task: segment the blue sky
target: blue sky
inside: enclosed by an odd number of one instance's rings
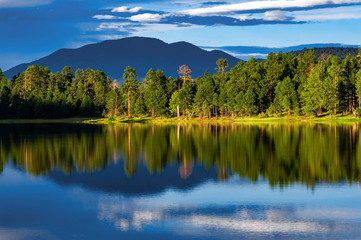
[[[4,70],[21,63],[35,60],[61,48],[75,48],[87,44],[109,39],[115,39],[131,36],[139,36],[156,37],[166,42],[187,41],[199,46],[253,46],[280,47],[313,43],[326,43],[361,44],[361,0],[204,0],[98,0],[0,0],[0,68]]]

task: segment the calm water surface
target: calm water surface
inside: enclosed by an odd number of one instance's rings
[[[214,124],[152,125],[141,124],[108,126],[57,123],[53,124],[0,124],[0,239],[213,239],[361,239],[361,128],[356,124],[344,125],[326,124],[263,124],[259,125],[241,124],[218,125]]]

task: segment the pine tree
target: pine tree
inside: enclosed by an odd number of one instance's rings
[[[356,95],[358,99],[359,107],[360,109],[361,107],[361,69],[360,69],[357,74],[356,77]]]
[[[286,77],[284,80],[278,83],[275,89],[275,97],[274,101],[271,106],[271,110],[272,110],[281,114],[286,114],[290,115],[293,112],[297,114],[298,114],[299,111],[298,106],[299,105],[297,97],[297,92],[296,92],[294,83],[291,81],[290,77]]]
[[[336,115],[337,109],[337,107],[339,103],[339,86],[341,79],[342,70],[338,60],[337,57],[331,57],[328,61],[330,65],[327,70],[327,76],[324,81],[323,86],[323,99],[324,107],[328,110],[335,113]]]
[[[215,89],[213,78],[209,75],[208,71],[206,71],[202,80],[198,87],[198,89],[194,99],[194,109],[195,111],[200,117],[205,116],[211,117],[211,111],[214,107],[213,102],[213,97]]]
[[[273,53],[269,53],[268,57],[267,55],[267,60],[262,63],[264,63],[262,67],[263,67],[265,72],[265,75],[262,79],[261,84],[262,86],[261,91],[263,95],[261,96],[265,96],[267,99],[265,102],[263,98],[259,100],[263,100],[263,107],[268,107],[271,103],[272,105],[275,95],[275,89],[278,83],[283,75],[283,70],[284,72],[285,66],[281,63],[282,59],[282,54],[280,51],[277,55]]]
[[[356,74],[358,70],[357,63],[357,61],[349,55],[348,55],[342,63],[342,69],[343,75],[342,79],[343,81],[343,85],[345,89],[345,97],[344,101],[347,102],[347,106],[349,112],[352,112],[355,107],[356,102],[355,95],[355,82]]]
[[[138,77],[136,70],[128,66],[124,71],[123,78],[125,81],[122,87],[122,88],[127,95],[127,104],[128,118],[131,118],[131,108],[132,96],[135,92],[138,86],[139,86],[139,82],[136,80],[134,79]]]
[[[254,93],[255,89],[253,86],[250,86],[244,94],[241,92],[237,95],[236,100],[237,98],[237,106],[242,116],[243,114],[243,113],[250,116],[253,114],[256,114],[258,111],[256,96],[255,91]]]
[[[193,104],[194,92],[194,88],[195,84],[191,82],[187,81],[182,85],[181,91],[180,89],[179,94],[179,104],[180,109],[183,113],[183,115],[187,113],[188,116],[191,116],[191,108]]]
[[[135,114],[137,114],[141,119],[142,117],[142,116],[146,114],[146,106],[145,101],[143,95],[144,94],[140,94],[140,95],[135,102],[134,110]]]
[[[176,115],[177,115],[178,121],[180,118],[180,111],[179,106],[180,104],[179,93],[180,92],[176,91],[172,94],[172,96],[169,103],[169,109],[171,113],[171,114]]]
[[[166,77],[161,70],[156,71],[155,73],[153,69],[150,69],[147,74],[145,81],[146,84],[145,97],[147,100],[147,105],[148,109],[150,109],[152,117],[153,118],[155,118],[155,116],[160,116],[164,114],[166,110],[167,104],[167,94],[166,90],[167,86],[167,79]]]
[[[304,86],[303,90],[301,94],[303,106],[303,111],[309,114],[313,114],[317,112],[317,110],[320,115],[322,112],[322,107],[325,101],[323,92],[323,86],[324,86],[323,82],[326,76],[326,67],[324,62],[318,62],[312,70],[308,79]]]
[[[89,116],[93,115],[93,104],[89,95],[85,95],[85,96],[82,100],[80,107],[81,113],[85,116]]]

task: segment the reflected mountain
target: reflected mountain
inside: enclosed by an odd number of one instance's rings
[[[119,163],[118,165],[110,164],[101,171],[90,173],[81,173],[75,172],[68,176],[61,172],[55,171],[49,174],[49,178],[61,185],[68,186],[73,186],[75,185],[87,188],[108,192],[115,192],[128,195],[137,194],[151,194],[161,192],[170,188],[187,190],[199,185],[211,179],[217,180],[217,169],[210,169],[208,172],[203,166],[197,166],[193,168],[193,174],[186,179],[182,179],[179,174],[177,166],[168,167],[164,172],[151,174],[145,166],[140,166],[134,176],[130,177],[124,172],[123,164]]]

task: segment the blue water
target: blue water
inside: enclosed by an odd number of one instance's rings
[[[246,124],[218,125],[207,124],[193,125],[104,125],[57,124],[0,124],[0,240],[45,240],[153,239],[361,239],[361,195],[359,179],[361,179],[361,130],[358,125],[332,125],[312,124],[282,125],[273,124],[255,125]]]
[[[319,183],[312,189],[296,184],[283,188],[271,188],[266,180],[261,180],[254,184],[246,179],[242,180],[237,176],[231,176],[227,182],[218,182],[211,176],[206,176],[201,180],[186,187],[174,186],[172,182],[149,192],[130,192],[121,188],[111,191],[98,185],[84,184],[94,173],[81,179],[81,175],[67,176],[57,173],[46,176],[32,177],[8,163],[0,177],[0,239],[167,239],[238,239],[242,238],[257,239],[359,239],[361,232],[361,192],[358,183],[353,184],[343,183],[335,184]],[[107,170],[116,169],[120,178],[124,174],[119,167],[120,163],[107,166]],[[140,170],[132,181],[146,177],[147,173]],[[117,181],[117,173],[108,177]],[[167,168],[164,174],[159,174],[160,179],[167,175]],[[149,181],[150,185],[159,185]]]

